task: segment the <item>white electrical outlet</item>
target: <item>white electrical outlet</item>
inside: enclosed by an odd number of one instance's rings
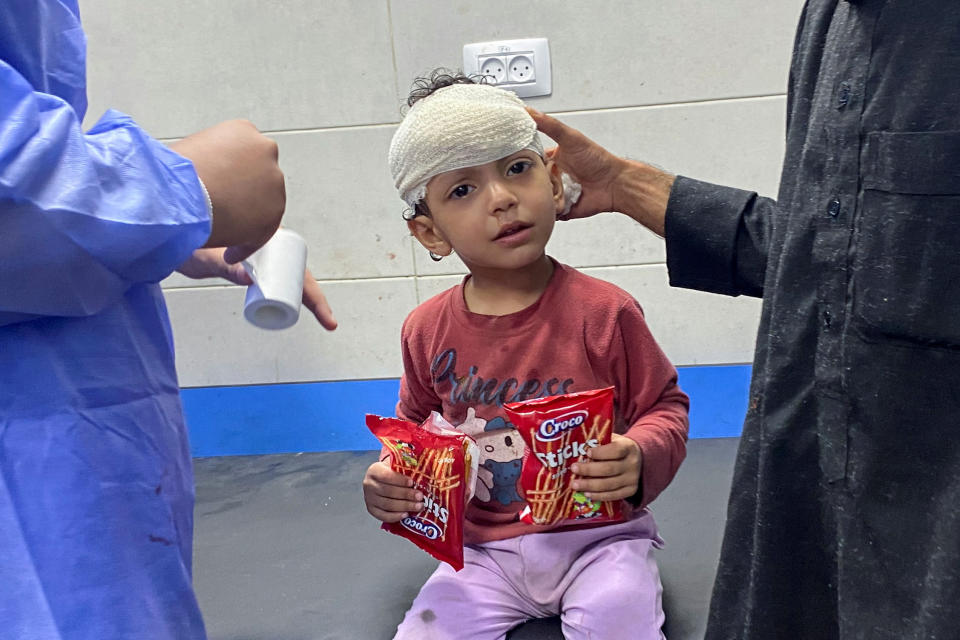
[[[520,97],[528,97],[548,95],[552,92],[549,46],[547,38],[530,38],[526,39],[497,41],[467,44],[463,48],[463,72],[468,75],[481,75],[486,77],[488,83],[513,91]]]
[[[478,62],[479,64],[478,74],[489,78],[488,82],[499,84],[506,82],[507,76],[507,63],[504,57],[492,55],[480,58]]]

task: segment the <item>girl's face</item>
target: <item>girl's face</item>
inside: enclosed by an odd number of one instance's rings
[[[416,218],[409,223],[412,231],[428,249],[440,255],[448,255],[453,249],[472,272],[476,269],[511,270],[524,268],[542,258],[557,216],[564,206],[563,190],[558,168],[551,162],[546,164],[535,151],[522,150],[496,161],[440,174],[428,181],[425,201],[430,212],[430,218]]]

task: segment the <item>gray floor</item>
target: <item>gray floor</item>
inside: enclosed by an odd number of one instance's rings
[[[195,465],[197,491],[194,580],[211,640],[388,640],[424,580],[436,563],[404,539],[382,532],[363,507],[360,484],[365,469],[376,457],[376,452],[345,452],[199,459]],[[652,509],[668,546],[657,555],[664,585],[664,605],[667,617],[666,635],[671,640],[702,639],[710,591],[718,555],[736,444],[736,439],[691,440],[687,459],[674,482],[654,504]],[[544,640],[562,637],[555,620],[527,624],[511,633],[510,640]]]

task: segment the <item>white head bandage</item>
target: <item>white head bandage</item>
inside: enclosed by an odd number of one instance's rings
[[[496,161],[526,148],[543,156],[543,150],[535,123],[524,107],[523,102],[512,93],[489,85],[473,84],[454,84],[439,90],[415,103],[409,111],[393,137],[389,152],[390,169],[401,198],[411,207],[425,197],[427,182],[437,174]]]

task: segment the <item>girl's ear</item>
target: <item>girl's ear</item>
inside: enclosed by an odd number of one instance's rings
[[[429,251],[440,256],[449,256],[452,252],[452,247],[446,240],[432,218],[424,215],[421,215],[407,221],[408,228],[413,236]]]
[[[558,165],[552,160],[546,160],[546,167],[551,181],[553,198],[555,205],[555,212],[558,216],[562,213],[565,207],[565,198],[561,171]]]

